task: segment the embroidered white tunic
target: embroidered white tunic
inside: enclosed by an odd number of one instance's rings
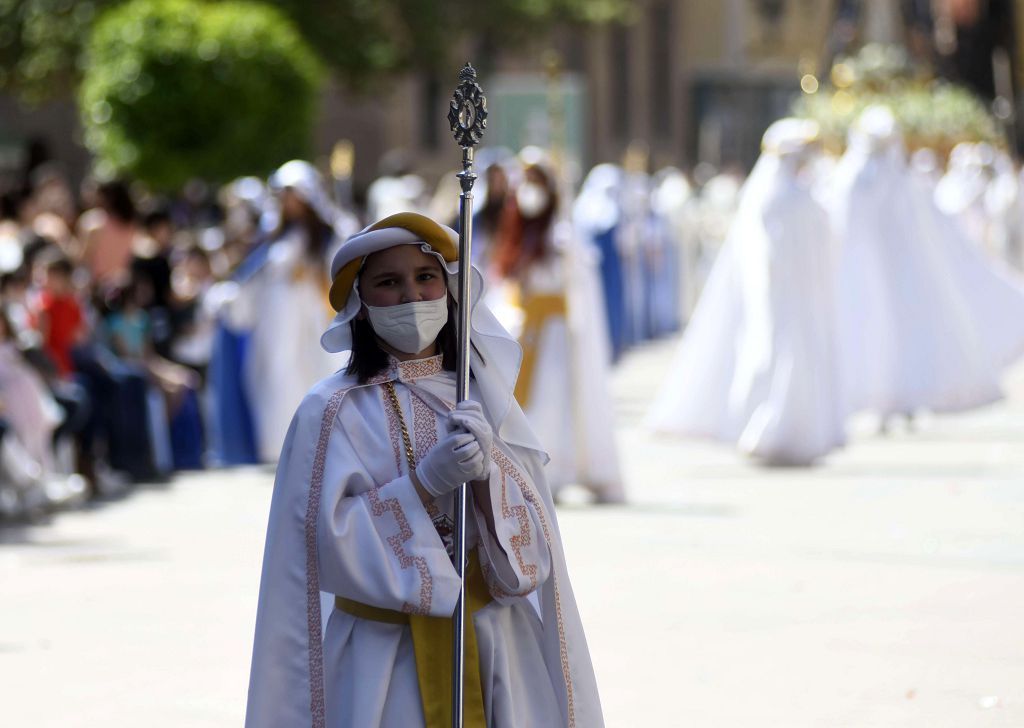
[[[331,728],[412,727],[425,725],[409,626],[365,620],[332,608],[321,637],[321,595],[337,595],[375,607],[436,616],[451,616],[460,586],[444,540],[453,507],[451,494],[425,506],[409,480],[400,422],[383,385],[393,383],[418,460],[439,440],[455,398],[455,376],[442,370],[440,357],[408,362],[392,361],[389,369],[362,386],[340,373],[323,381],[305,398],[292,423],[280,461],[267,540],[246,725],[252,728],[267,726],[326,726]],[[470,546],[476,549],[493,601],[474,615],[487,724],[492,727],[602,725],[593,674],[567,577],[550,500],[537,458],[495,437],[489,486],[492,529],[479,504],[472,500],[467,533]]]

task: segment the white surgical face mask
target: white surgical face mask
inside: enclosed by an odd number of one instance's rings
[[[532,219],[538,217],[547,207],[550,199],[547,190],[540,185],[532,182],[526,182],[519,185],[516,191],[516,199],[519,210],[523,217]]]
[[[384,307],[366,306],[370,323],[376,335],[396,350],[404,353],[415,354],[425,349],[434,342],[448,319],[447,296],[442,296],[437,300],[419,301]]]

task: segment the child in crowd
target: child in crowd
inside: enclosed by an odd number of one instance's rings
[[[74,370],[71,353],[73,347],[80,341],[85,329],[85,320],[72,283],[74,267],[70,260],[60,254],[53,254],[40,261],[42,273],[41,288],[35,308],[35,324],[42,337],[44,349],[51,358],[61,378],[69,378]]]

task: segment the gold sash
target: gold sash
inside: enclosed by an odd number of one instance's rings
[[[520,341],[523,351],[523,360],[514,392],[515,397],[521,407],[526,408],[529,401],[537,358],[539,341],[544,326],[550,318],[557,316],[565,317],[567,313],[566,299],[564,295],[556,294],[545,294],[541,295],[528,295],[522,306],[525,318]]]
[[[409,625],[413,641],[419,687],[425,719],[426,728],[451,728],[451,719],[453,618],[417,615],[371,606],[336,595],[335,607],[358,618],[387,623]],[[464,676],[464,728],[486,728],[478,646],[472,615],[492,601],[481,570],[476,549],[470,551],[466,574],[465,665]]]

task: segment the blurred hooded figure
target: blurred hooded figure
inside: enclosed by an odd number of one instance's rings
[[[380,163],[380,176],[367,188],[367,214],[370,219],[378,219],[403,211],[422,211],[428,207],[429,199],[427,185],[423,178],[412,171],[412,159],[405,149],[392,149],[384,155]]]
[[[643,144],[632,144],[626,151],[619,194],[621,221],[617,239],[623,274],[623,286],[625,306],[624,337],[626,346],[642,343],[656,335],[651,320],[648,298],[650,294],[648,262],[648,252],[652,238],[652,185],[650,177],[647,173],[647,150]]]
[[[895,414],[911,415],[919,410],[945,411],[969,409],[999,398],[998,369],[987,359],[982,339],[974,329],[967,292],[958,282],[950,260],[935,236],[931,203],[925,204],[906,162],[905,150],[896,120],[888,108],[876,106],[866,109],[851,128],[847,149],[836,168],[830,205],[834,227],[842,244],[838,278],[839,346],[845,413],[870,411],[884,418]]]
[[[649,416],[649,425],[658,431],[678,435],[710,437],[734,444],[743,452],[768,465],[809,465],[845,442],[833,336],[833,253],[826,213],[813,198],[800,174],[818,136],[814,122],[787,118],[772,124],[763,137],[763,151],[742,191],[738,211],[681,342],[670,375]]]
[[[989,363],[998,369],[1008,366],[1024,354],[1024,277],[1000,257],[994,255],[972,238],[963,218],[955,212],[946,212],[941,206],[943,202],[938,193],[933,164],[929,164],[928,150],[918,150],[912,157],[912,188],[919,207],[922,223],[927,226],[924,237],[932,241],[945,259],[946,267],[962,294],[972,320],[972,327],[981,340]],[[947,174],[938,184],[942,184],[951,179]]]
[[[692,190],[686,177],[679,169],[667,167],[655,173],[652,183],[652,231],[647,256],[648,277],[651,283],[649,301],[652,331],[655,336],[664,336],[678,331],[682,323],[685,288],[689,286],[686,264],[689,256],[692,225]]]
[[[1019,262],[1019,234],[1020,186],[1012,161],[1008,155],[987,143],[962,142],[952,149],[946,172],[935,187],[935,202],[943,212],[958,220],[975,243],[985,249],[991,256]]]
[[[259,269],[239,287],[237,298],[232,302],[230,316],[237,328],[250,330],[251,334],[244,362],[243,381],[253,416],[258,458],[266,463],[276,461],[293,412],[311,385],[332,373],[341,365],[337,357],[317,347],[320,334],[333,317],[327,296],[327,269],[330,259],[340,242],[338,226],[349,232],[349,217],[338,212],[329,200],[319,173],[309,162],[294,160],[285,164],[270,177],[269,185],[279,201],[280,219],[276,230],[270,234],[265,259]]]

